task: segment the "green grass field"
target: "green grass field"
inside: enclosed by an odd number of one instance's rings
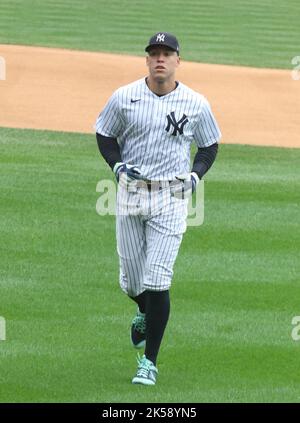
[[[171,315],[158,362],[160,379],[154,388],[130,385],[136,369],[135,352],[129,343],[129,327],[136,307],[121,291],[118,284],[118,260],[115,243],[115,218],[111,216],[99,217],[95,209],[97,199],[96,184],[102,178],[112,178],[111,172],[98,153],[94,136],[88,135],[0,128],[0,206],[1,218],[0,315],[6,319],[7,339],[0,342],[0,402],[300,402],[299,361],[300,343],[292,340],[292,318],[300,313],[300,260],[299,180],[300,150],[243,146],[221,145],[218,158],[205,183],[205,222],[201,227],[189,228],[184,238],[176,264],[171,294]],[[300,4],[297,0],[226,0],[197,1],[119,0],[63,0],[0,0],[0,43],[47,46],[142,55],[147,40],[152,33],[163,30],[175,33],[181,42],[183,59],[203,62],[290,69],[292,57],[299,55],[300,26],[298,20]]]
[[[114,216],[99,217],[95,209],[97,197],[96,184],[100,178],[112,178],[111,172],[100,157],[93,135],[8,129],[0,130],[1,166],[0,190],[1,206],[1,286],[0,315],[6,318],[8,340],[0,342],[0,402],[293,402],[300,402],[299,361],[300,342],[291,340],[292,317],[300,314],[299,257],[300,238],[299,205],[299,182],[300,150],[221,145],[219,156],[205,183],[205,221],[203,226],[187,230],[177,261],[171,294],[172,302],[171,316],[159,359],[159,380],[157,386],[149,388],[131,385],[131,379],[136,370],[135,353],[129,342],[129,325],[136,308],[120,290],[118,284],[118,261],[115,249]]]
[[[45,0],[38,2],[34,0],[1,0],[0,9],[0,43],[6,43],[64,47],[83,50],[106,51],[143,55],[145,45],[151,34],[161,30],[175,32],[181,42],[183,59],[210,63],[237,64],[264,67],[292,69],[291,59],[299,54],[300,27],[299,23],[300,5],[298,0],[225,0],[171,0],[164,2],[157,0],[113,0],[109,1],[99,0],[65,0],[61,1]]]

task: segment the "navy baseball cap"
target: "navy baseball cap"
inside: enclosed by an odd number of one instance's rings
[[[179,44],[177,38],[173,35],[169,33],[165,32],[158,32],[150,38],[148,46],[145,49],[146,52],[149,52],[150,48],[156,46],[164,46],[168,47],[179,54]]]

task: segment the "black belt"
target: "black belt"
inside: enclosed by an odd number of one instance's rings
[[[149,191],[154,190],[161,190],[161,189],[169,187],[172,182],[174,185],[174,180],[154,181],[156,180],[138,180],[136,186],[138,187],[136,188],[148,189]]]

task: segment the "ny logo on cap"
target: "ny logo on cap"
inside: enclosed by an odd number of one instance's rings
[[[165,40],[165,34],[158,34],[156,40],[156,42],[164,42]]]

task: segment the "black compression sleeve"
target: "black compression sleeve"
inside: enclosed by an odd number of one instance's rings
[[[101,154],[106,161],[112,169],[117,162],[122,162],[121,157],[119,145],[116,138],[108,137],[106,137],[100,134],[96,133],[96,137],[99,149]]]
[[[212,165],[216,157],[218,149],[218,143],[215,143],[211,145],[212,146],[202,148],[198,148],[198,150],[195,156],[193,164],[192,171],[193,172],[197,173],[198,177],[201,179],[204,175],[209,169]]]

